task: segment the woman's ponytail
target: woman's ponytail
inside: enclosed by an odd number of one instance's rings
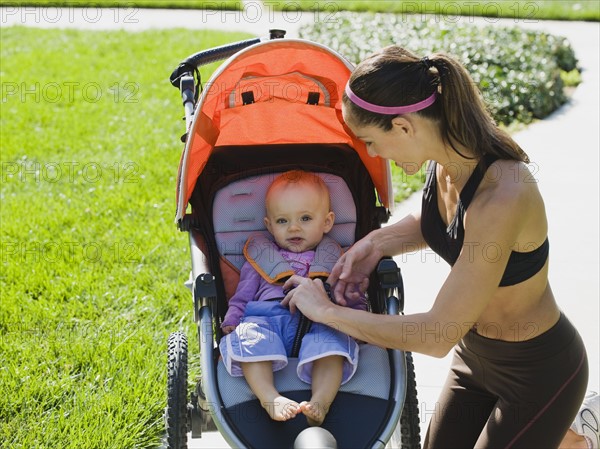
[[[463,65],[454,58],[444,53],[437,53],[429,57],[438,73],[440,85],[441,117],[442,135],[453,148],[458,144],[470,149],[478,158],[486,154],[493,154],[503,159],[513,159],[528,162],[528,156],[512,138],[496,124],[486,105],[480,90]]]
[[[459,154],[458,146],[467,147],[477,160],[485,154],[493,154],[502,159],[510,159],[528,162],[528,157],[514,140],[504,131],[499,128],[487,108],[479,89],[465,68],[454,58],[444,53],[437,53],[421,58],[398,46],[389,46],[364,61],[354,70],[348,86],[353,95],[369,103],[389,107],[409,105],[421,102],[437,91],[437,99],[429,106],[415,113],[440,123],[442,138]],[[348,96],[344,94],[344,104],[359,123],[379,126],[385,130],[392,129],[391,120],[399,114],[382,114],[366,110],[349,100]]]

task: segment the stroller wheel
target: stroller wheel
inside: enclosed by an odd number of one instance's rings
[[[323,449],[337,449],[337,443],[333,435],[325,429],[320,427],[310,427],[300,432],[300,433],[295,440],[293,448],[298,449],[318,448]]]
[[[419,411],[419,404],[417,396],[416,383],[413,358],[411,352],[406,352],[405,354],[407,369],[407,374],[406,397],[400,420],[391,438],[390,443],[385,447],[389,449],[421,449],[420,438]]]
[[[187,399],[187,379],[188,375],[187,356],[187,339],[184,333],[180,332],[174,332],[169,336],[168,345],[168,359],[167,366],[168,374],[167,397],[167,405],[165,413],[166,435],[166,447],[169,449],[187,449],[188,412]]]

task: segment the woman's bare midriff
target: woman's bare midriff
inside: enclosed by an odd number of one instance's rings
[[[559,320],[560,312],[551,289],[547,281],[546,266],[540,272],[530,279],[513,286],[501,287],[491,301],[472,328],[480,335],[488,338],[509,341],[525,341],[536,337],[553,327]]]

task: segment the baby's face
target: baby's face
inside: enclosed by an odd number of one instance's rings
[[[296,252],[301,252],[314,249],[322,239],[323,235],[331,229],[334,221],[334,214],[329,209],[329,202],[316,187],[304,184],[293,184],[281,185],[271,191],[267,200],[267,217],[265,217],[265,225],[279,246],[289,251]]]

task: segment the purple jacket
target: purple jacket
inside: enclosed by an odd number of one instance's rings
[[[284,297],[282,283],[276,282],[280,279],[267,278],[266,273],[273,273],[272,267],[284,265],[296,274],[305,277],[310,274],[312,265],[318,265],[320,273],[326,266],[329,273],[335,262],[331,257],[320,256],[320,263],[315,263],[315,253],[322,254],[321,248],[325,246],[329,256],[331,247],[333,241],[329,238],[320,244],[316,251],[311,250],[301,253],[290,252],[279,247],[272,241],[260,236],[256,238],[251,236],[246,245],[246,249],[252,244],[261,249],[267,257],[270,267],[264,270],[264,263],[256,260],[247,250],[245,254],[247,259],[241,269],[239,282],[235,294],[230,298],[227,312],[221,327],[232,326],[237,326],[243,317],[247,303],[251,301],[262,301]],[[366,303],[362,302],[352,307],[363,310],[366,308]],[[280,257],[274,262],[272,255],[277,253]],[[254,268],[258,262],[262,275]],[[340,251],[341,256],[341,248],[336,244]],[[263,249],[268,246],[268,251]]]

